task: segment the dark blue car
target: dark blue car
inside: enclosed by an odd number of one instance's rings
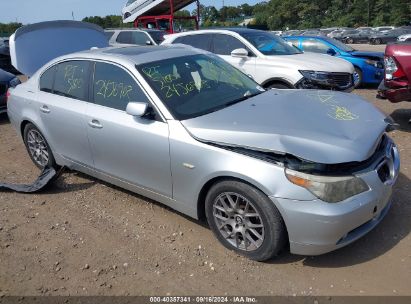
[[[347,45],[339,41],[332,38],[319,36],[288,36],[283,38],[305,52],[312,52],[326,54],[345,59],[353,64],[358,78],[357,84],[374,84],[376,85],[380,83],[384,76],[384,54],[381,52],[368,52],[358,51]]]

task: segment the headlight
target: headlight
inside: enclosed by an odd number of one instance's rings
[[[367,59],[364,61],[368,64],[373,66],[377,68],[383,68],[383,64],[380,62],[375,60]]]
[[[360,178],[353,176],[344,176],[340,177],[332,176],[318,176],[304,173],[288,169],[285,169],[285,173],[289,181],[296,185],[306,188],[308,190],[317,197],[323,201],[330,203],[336,203],[358,194],[369,190],[368,185]]]
[[[329,73],[325,72],[312,71],[308,71],[300,70],[299,72],[307,79],[318,83],[322,83],[327,84],[329,79]]]

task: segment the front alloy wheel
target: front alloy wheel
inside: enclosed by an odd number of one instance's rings
[[[258,249],[262,244],[264,240],[264,226],[260,215],[257,210],[251,202],[240,194],[232,192],[224,192],[215,199],[213,206],[213,214],[214,220],[220,232],[227,241],[233,246],[240,250],[251,251]]]
[[[281,215],[273,202],[262,192],[256,188],[248,184],[235,180],[223,180],[213,185],[206,196],[205,204],[205,208],[208,224],[219,241],[226,247],[253,260],[260,261],[268,260],[278,254],[284,247],[287,235],[285,226]]]

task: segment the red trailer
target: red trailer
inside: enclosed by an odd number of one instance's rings
[[[194,24],[195,29],[199,29],[200,9],[200,4],[199,0],[165,0],[161,1],[150,0],[148,1],[143,1],[140,9],[136,9],[132,12],[125,12],[124,20],[127,22],[132,18],[134,19],[134,27],[159,29],[171,33],[180,30],[175,28],[176,22],[178,20],[192,20]],[[197,3],[197,16],[175,16],[175,12],[195,2]]]

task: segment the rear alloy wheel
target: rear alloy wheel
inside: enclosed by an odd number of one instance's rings
[[[379,45],[383,42],[382,41],[380,38],[376,38],[375,40],[374,38],[374,44]]]
[[[55,161],[50,148],[47,142],[44,137],[38,129],[33,125],[33,124],[29,123],[25,126],[23,136],[25,145],[31,159],[36,166],[41,169],[45,167],[55,167]]]
[[[351,38],[348,38],[346,41],[347,44],[353,44],[354,42],[355,41]]]
[[[210,190],[206,198],[206,213],[208,222],[213,232],[219,240],[224,246],[241,254],[253,260],[262,261],[269,259],[278,254],[280,250],[284,248],[286,237],[286,230],[281,216],[271,200],[263,193],[257,189],[247,184],[237,181],[228,180],[216,184]]]

